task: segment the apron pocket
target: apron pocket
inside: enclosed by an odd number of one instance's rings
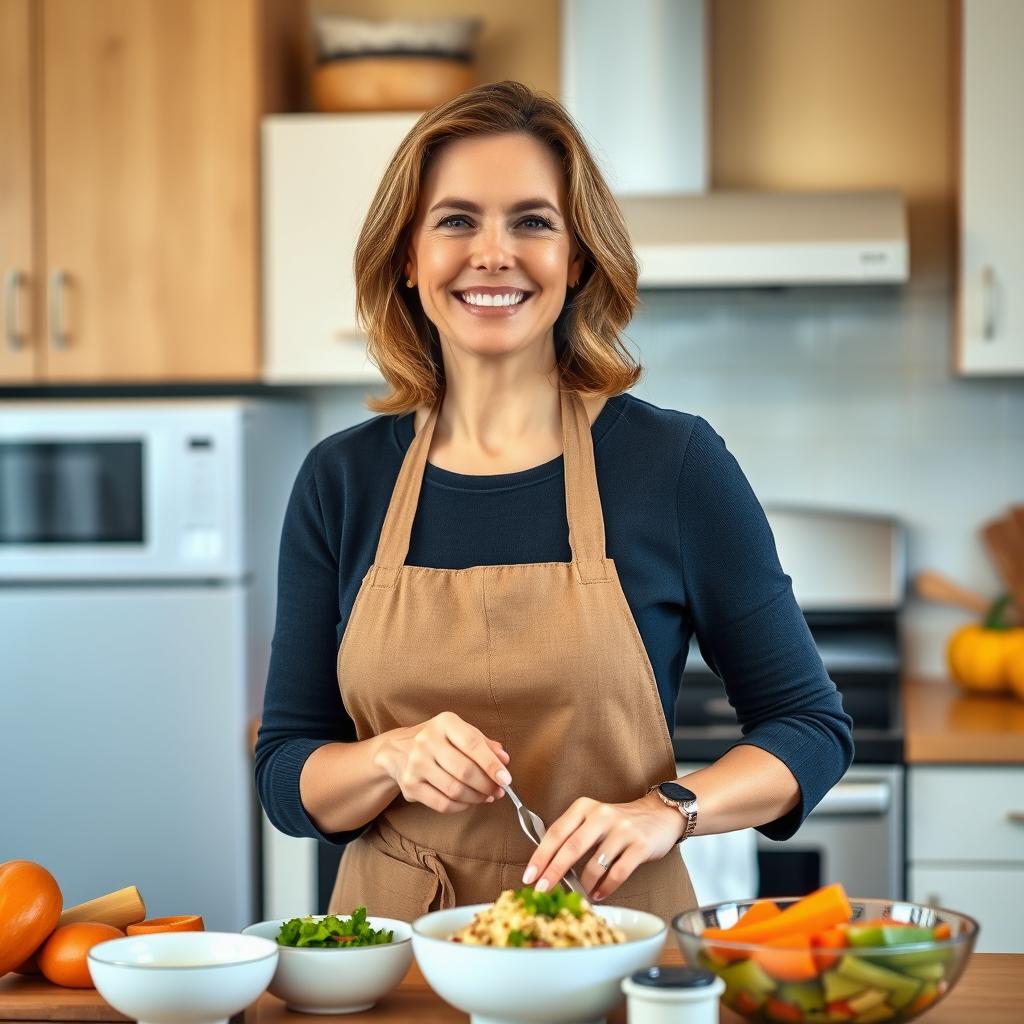
[[[431,905],[442,886],[439,877],[429,869],[400,860],[361,835],[346,847],[329,905],[329,913],[349,916],[358,905],[365,905],[369,916],[391,917],[411,923],[432,909]]]

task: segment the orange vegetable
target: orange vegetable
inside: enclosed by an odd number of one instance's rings
[[[857,1015],[850,1006],[847,1000],[839,1000],[827,1004],[827,1010],[830,1017],[833,1021],[844,1020],[851,1020]]]
[[[825,952],[825,950],[844,950],[849,944],[844,930],[838,927],[834,927],[811,936],[812,951],[813,959],[820,970],[825,970],[837,964],[843,953]]]
[[[761,900],[751,905],[731,928],[737,928],[755,924],[778,916],[780,911],[777,905],[769,900]]]
[[[951,928],[949,924],[945,922],[942,922],[934,927],[934,936],[936,940],[945,940],[951,938]]]
[[[749,992],[741,990],[736,996],[733,1002],[732,1008],[737,1012],[745,1015],[755,1013],[760,1005],[757,1001]]]
[[[917,1014],[921,1012],[934,1002],[938,997],[939,993],[937,989],[923,991],[907,1008],[907,1014]]]
[[[61,926],[54,931],[40,951],[38,957],[39,966],[43,974],[49,981],[65,987],[82,988],[94,987],[87,963],[87,955],[92,946],[110,939],[120,938],[125,935],[121,930],[107,924],[96,922],[79,922]]]
[[[807,938],[814,934],[834,927],[851,919],[852,909],[841,884],[837,883],[819,889],[783,910],[778,914],[760,922],[742,927],[738,924],[728,929],[705,929],[704,935],[710,938],[720,938],[730,941],[748,943],[761,943],[785,936],[801,935]]]
[[[774,996],[769,994],[762,1009],[770,1019],[788,1024],[800,1024],[803,1020],[803,1013],[800,1007],[785,1003]]]
[[[24,964],[37,950],[57,924],[63,905],[62,894],[54,877],[42,865],[26,860],[13,860],[0,864],[0,976]]]
[[[818,969],[811,951],[811,941],[807,935],[788,935],[766,941],[764,945],[771,948],[759,949],[752,953],[752,957],[769,976],[781,981],[806,981],[818,977]]]
[[[195,915],[180,915],[167,917],[154,918],[126,925],[126,935],[148,934],[164,932],[203,931],[204,927],[203,917]]]

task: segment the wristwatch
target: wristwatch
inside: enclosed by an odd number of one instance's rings
[[[697,822],[698,804],[697,796],[690,790],[675,781],[662,783],[652,787],[648,792],[657,791],[658,795],[662,802],[679,810],[685,820],[685,827],[680,842],[691,836],[695,830]]]

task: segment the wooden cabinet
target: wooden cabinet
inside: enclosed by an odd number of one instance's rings
[[[420,115],[413,113],[276,116],[263,120],[263,255],[265,380],[284,383],[379,383],[384,378],[366,356],[365,338],[356,324],[353,262],[355,245],[371,199],[396,148]]]
[[[1019,186],[1024,177],[1024,136],[1019,97],[1024,91],[1024,64],[1020,59],[1020,40],[1024,35],[1024,5],[1018,0],[963,0],[960,198],[960,251],[957,305],[957,368],[961,374],[1024,374],[1024,193]]]
[[[4,225],[0,270],[5,276],[4,303],[5,338],[0,363],[0,383],[85,383],[254,380],[260,374],[258,122],[263,113],[298,105],[306,29],[304,4],[283,0],[0,0],[0,130],[17,144],[0,147],[0,210]]]
[[[1024,766],[977,767],[964,765],[912,766],[908,769],[908,794],[909,896],[912,901],[931,903],[967,913],[979,921],[981,929],[977,948],[979,952],[1024,952],[1024,938],[1017,909],[1024,899]]]

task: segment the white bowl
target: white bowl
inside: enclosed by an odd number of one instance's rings
[[[472,1024],[522,1024],[526,1022],[549,1022],[553,1024],[597,1024],[625,998],[619,984],[624,977],[659,962],[667,936],[667,924],[654,914],[627,908],[608,906],[593,907],[594,911],[627,934],[628,942],[592,947],[547,948],[479,946],[450,942],[449,935],[471,922],[474,915],[492,904],[475,904],[429,913],[413,922],[412,948],[425,979],[442,999],[471,1016]]]
[[[278,945],[265,939],[224,932],[181,932],[131,936],[101,942],[89,949],[87,961],[91,977],[100,995],[117,1010],[141,1024],[210,1024],[224,1021],[251,1004],[264,992],[277,967]]]
[[[412,963],[411,926],[406,922],[390,918],[367,916],[367,922],[372,928],[393,930],[392,943],[343,949],[278,946],[279,956],[277,968],[269,985],[270,992],[287,1003],[289,1009],[301,1012],[322,1014],[347,1013],[368,1009],[400,983]],[[285,918],[249,925],[241,934],[275,941]],[[315,921],[329,915],[314,915]]]

